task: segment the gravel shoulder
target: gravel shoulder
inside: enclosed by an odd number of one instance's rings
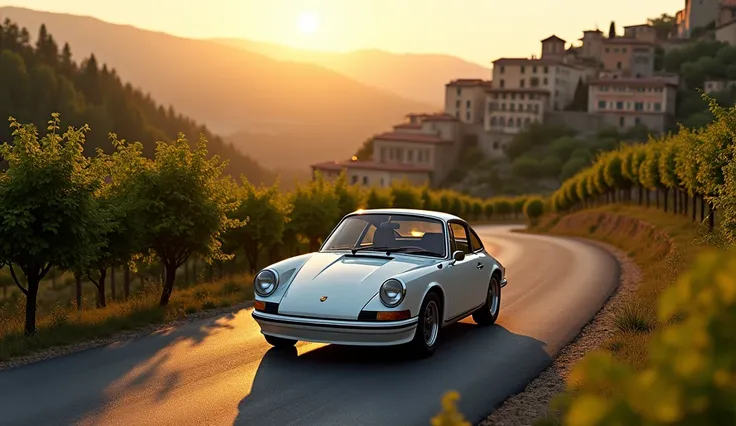
[[[50,359],[75,353],[90,349],[140,337],[154,333],[165,331],[177,326],[198,320],[215,317],[235,312],[252,307],[254,301],[249,301],[227,307],[207,310],[187,315],[184,318],[139,328],[118,333],[107,337],[85,341],[76,344],[56,347],[47,349],[28,355],[0,362],[0,371],[6,370],[20,366]]]
[[[613,321],[618,308],[637,290],[641,277],[640,269],[632,259],[623,251],[608,244],[584,239],[589,243],[601,247],[613,255],[620,265],[620,280],[619,287],[600,311],[582,330],[575,340],[560,351],[553,363],[526,387],[524,391],[508,399],[482,422],[478,426],[530,426],[537,420],[547,415],[550,401],[558,394],[565,390],[565,382],[571,369],[586,353],[599,348],[617,331]]]

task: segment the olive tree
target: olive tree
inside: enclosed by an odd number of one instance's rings
[[[12,278],[26,298],[25,325],[25,334],[30,335],[36,332],[36,305],[40,282],[52,267],[69,270],[78,269],[92,261],[102,244],[100,235],[105,229],[105,223],[93,194],[99,185],[99,180],[91,169],[89,160],[82,154],[87,126],[77,129],[71,128],[60,134],[60,117],[55,112],[49,122],[46,135],[39,140],[37,129],[31,124],[22,125],[12,118],[11,123],[13,142],[0,145],[0,154],[8,163],[7,170],[0,179],[0,263],[8,264]],[[18,275],[17,268],[25,275],[27,286],[22,285]]]
[[[215,260],[227,260],[233,258],[221,250],[221,235],[230,228],[244,225],[241,221],[227,216],[238,207],[239,203],[235,196],[235,182],[222,174],[227,163],[220,160],[218,156],[207,157],[207,141],[202,134],[193,150],[184,134],[180,134],[174,143],[158,142],[155,151],[155,162],[138,174],[134,185],[137,189],[137,195],[142,205],[141,217],[146,226],[146,247],[162,264],[165,272],[163,288],[159,305],[166,306],[172,293],[177,269],[186,262],[191,255],[197,255],[210,264]]]

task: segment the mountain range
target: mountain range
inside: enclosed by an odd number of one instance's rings
[[[76,61],[94,54],[98,62],[114,68],[123,80],[144,91],[161,104],[172,105],[180,112],[199,121],[262,165],[272,169],[306,172],[311,162],[349,157],[371,135],[385,130],[411,112],[431,112],[441,109],[442,86],[450,79],[488,74],[483,68],[452,57],[439,55],[397,55],[384,52],[365,51],[346,54],[303,52],[281,46],[231,39],[204,40],[184,38],[125,25],[112,24],[92,17],[39,11],[15,7],[1,7],[0,19],[8,18],[28,28],[33,39],[43,23],[59,44],[70,43]]]

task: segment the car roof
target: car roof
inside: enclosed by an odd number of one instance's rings
[[[377,214],[398,214],[417,215],[442,220],[442,221],[459,220],[464,221],[462,218],[448,213],[428,210],[414,209],[388,208],[386,209],[367,209],[361,210],[351,213],[351,215],[372,213]]]

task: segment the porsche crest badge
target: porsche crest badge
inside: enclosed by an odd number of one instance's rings
[[[320,302],[325,302],[327,300],[327,296],[323,296],[320,298]]]

